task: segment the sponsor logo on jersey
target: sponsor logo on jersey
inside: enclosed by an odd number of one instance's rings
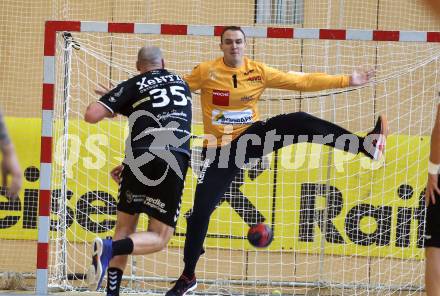
[[[113,96],[110,96],[109,101],[109,102],[113,103],[117,101],[116,100]]]
[[[212,121],[213,125],[231,125],[237,124],[235,125],[244,124],[249,124],[253,123],[253,112],[250,108],[245,110],[235,111],[229,111],[213,110],[212,113]]]
[[[202,184],[204,182],[204,178],[206,173],[207,168],[210,167],[211,160],[208,158],[206,158],[203,163],[200,173],[197,179],[197,183],[200,184]]]
[[[223,112],[220,112],[220,113],[214,116],[214,121],[219,121],[224,119],[225,117]]]
[[[139,92],[142,93],[155,87],[159,84],[161,84],[171,82],[180,82],[184,83],[181,77],[177,75],[170,74],[168,75],[164,75],[155,77],[151,77],[153,78],[147,80],[148,77],[142,77],[140,81],[136,82],[137,83],[135,84],[139,86]]]
[[[141,104],[150,100],[151,99],[148,95],[147,97],[143,98],[136,102],[132,105],[132,108],[135,108]]]
[[[126,202],[129,203],[145,203],[146,195],[144,194],[135,194],[130,191],[131,190],[126,190],[126,194],[125,192],[126,198]]]
[[[251,96],[245,96],[240,99],[242,102],[248,102],[253,100],[255,99]]]
[[[141,81],[136,82],[136,86],[137,85],[139,86],[139,90],[141,93],[149,86],[146,83],[147,78],[146,77],[142,77]]]
[[[165,205],[160,199],[156,198],[156,199],[151,197],[145,196],[144,205],[149,206],[147,207],[153,208],[157,210],[161,213],[165,213],[168,212],[164,209]]]
[[[182,111],[178,111],[174,109],[168,112],[163,112],[157,115],[157,118],[160,120],[165,120],[171,118],[177,119],[180,120],[188,121],[187,118],[187,113]]]
[[[247,81],[254,84],[262,83],[262,78],[259,74],[258,76],[251,76],[247,78]]]
[[[208,73],[208,75],[209,79],[210,79],[215,81],[217,78],[217,76],[215,70],[210,70]]]
[[[242,73],[246,76],[254,72],[254,69],[250,69],[249,71]]]
[[[174,218],[174,222],[176,222],[180,214],[181,203],[180,201],[176,210],[176,212]]]
[[[126,201],[127,203],[131,203],[133,200],[133,195],[131,191],[130,190],[126,190],[126,194],[125,192],[126,197]]]
[[[229,102],[230,92],[226,90],[215,90],[214,88],[212,95],[212,102],[214,105],[223,106],[229,106]]]
[[[120,97],[122,95],[124,88],[125,87],[121,87],[120,90],[114,93],[114,97]]]
[[[168,211],[164,210],[165,206],[165,205],[160,199],[156,198],[157,199],[144,195],[146,194],[134,194],[129,190],[127,190],[125,196],[126,194],[126,202],[130,204],[131,203],[141,203],[151,208],[153,208],[157,210],[162,213],[166,213]]]

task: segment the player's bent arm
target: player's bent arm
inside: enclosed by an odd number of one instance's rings
[[[84,120],[89,123],[96,123],[107,117],[112,117],[113,113],[102,104],[98,102],[95,102],[90,104],[87,108],[84,116]]]
[[[201,88],[202,82],[202,65],[198,65],[194,67],[190,74],[185,74],[183,77],[184,81],[185,80],[189,87],[191,91],[195,91]]]

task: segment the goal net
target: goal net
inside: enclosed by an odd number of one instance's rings
[[[338,124],[361,135],[371,130],[379,114],[387,115],[390,127],[385,158],[375,163],[360,155],[356,156],[315,144],[302,143],[284,148],[241,170],[212,216],[205,245],[206,253],[201,256],[196,272],[199,285],[197,292],[202,294],[251,295],[320,293],[340,295],[358,293],[389,295],[394,293],[421,294],[423,290],[423,275],[424,189],[426,180],[430,133],[438,101],[440,48],[438,43],[425,41],[434,36],[421,32],[394,32],[359,30],[331,30],[275,28],[262,26],[243,27],[247,35],[247,56],[283,71],[341,73],[349,74],[358,67],[376,69],[374,82],[362,87],[313,93],[305,93],[267,89],[259,104],[263,120],[282,113],[304,111]],[[109,176],[110,169],[122,162],[128,121],[120,116],[91,125],[84,122],[83,115],[87,106],[98,98],[94,93],[99,83],[106,85],[115,84],[136,75],[135,65],[137,50],[143,45],[154,45],[163,48],[166,67],[182,75],[190,72],[197,63],[219,57],[219,27],[151,24],[118,24],[102,22],[66,22],[55,36],[54,69],[54,104],[51,130],[53,141],[51,189],[49,286],[75,290],[87,290],[87,271],[91,263],[90,245],[95,237],[112,236],[114,229],[118,187]],[[183,249],[186,227],[186,218],[190,213],[200,165],[200,141],[196,138],[203,133],[199,96],[196,92],[193,96],[193,131],[191,167],[186,178],[180,217],[173,237],[166,250],[151,255],[131,257],[124,273],[123,291],[133,293],[164,293],[183,270]],[[275,239],[267,249],[255,249],[245,239],[250,224],[263,221],[271,226]],[[148,220],[144,217],[139,221],[138,230],[146,230]]]

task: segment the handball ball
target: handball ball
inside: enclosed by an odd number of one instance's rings
[[[273,232],[271,228],[262,222],[251,227],[248,231],[247,237],[250,244],[258,248],[264,248],[266,247],[272,242],[273,238]]]

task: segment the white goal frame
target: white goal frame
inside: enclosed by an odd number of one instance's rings
[[[40,180],[38,222],[38,237],[36,275],[36,294],[43,295],[48,293],[48,280],[50,220],[52,160],[53,141],[52,137],[55,87],[56,73],[55,69],[56,33],[61,32],[87,32],[120,33],[152,34],[173,35],[220,36],[223,26],[158,24],[134,23],[97,22],[89,21],[47,21],[45,25],[44,46],[44,71],[42,89],[42,124],[40,166],[41,176]],[[287,27],[254,27],[244,26],[242,28],[248,37],[265,38],[305,39],[338,40],[380,41],[389,42],[435,42],[440,43],[440,32],[404,31],[393,31],[346,29],[291,28]]]

